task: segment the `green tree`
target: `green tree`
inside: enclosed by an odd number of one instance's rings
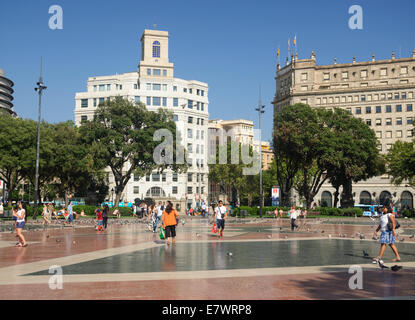
[[[413,187],[415,187],[415,141],[408,142],[398,141],[392,145],[386,157],[387,167],[387,171],[388,175],[392,177],[392,181],[395,185],[399,185],[406,181]]]
[[[167,130],[173,135],[173,144],[166,147],[163,156],[172,155],[172,159],[177,157],[177,152],[176,137],[178,133],[171,113],[161,109],[156,112],[148,111],[144,104],[140,103],[135,105],[127,100],[117,96],[114,100],[104,102],[98,106],[93,120],[83,122],[80,128],[81,136],[90,146],[95,159],[99,159],[112,170],[115,180],[115,207],[119,203],[123,190],[133,174],[142,177],[154,170],[162,171],[168,168],[178,171],[186,170],[187,164],[169,163],[156,162],[152,154],[161,142],[153,140],[155,132],[162,128]]]

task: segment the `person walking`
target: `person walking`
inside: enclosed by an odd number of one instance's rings
[[[133,203],[132,208],[133,217],[137,217],[137,213],[136,215],[137,211],[137,208],[135,204],[134,205]]]
[[[216,218],[216,226],[217,230],[218,238],[223,238],[223,233],[225,226],[225,221],[227,218],[227,210],[225,206],[223,206],[223,203],[221,199],[218,203],[218,205],[215,210]]]
[[[48,209],[46,204],[44,204],[43,207],[42,215],[43,221],[42,225],[49,224],[50,224],[50,222],[48,218],[49,214],[48,213]]]
[[[70,201],[68,206],[67,209],[67,214],[68,216],[67,221],[70,226],[72,226],[73,218],[73,214],[72,201]]]
[[[395,217],[392,213],[388,212],[388,208],[384,205],[382,212],[382,214],[379,219],[379,224],[376,230],[373,235],[377,237],[377,233],[380,229],[381,233],[380,242],[381,246],[379,255],[375,258],[372,259],[376,262],[382,259],[382,257],[386,249],[386,245],[390,246],[396,257],[396,258],[391,261],[396,262],[401,261],[398,251],[397,247],[395,245],[395,238],[396,234],[395,230],[396,222]],[[388,223],[391,223],[392,229],[388,228]]]
[[[4,209],[3,202],[0,202],[0,215],[3,215],[4,213]]]
[[[18,211],[15,213],[16,217],[16,234],[19,239],[19,243],[15,245],[18,247],[27,247],[27,244],[25,239],[22,233],[22,231],[25,225],[26,210],[23,207],[22,202],[19,202],[18,207]]]
[[[159,203],[155,210],[156,210],[157,213],[155,221],[153,225],[153,233],[156,233],[156,230],[157,226],[159,223],[161,221],[164,209],[164,207],[160,201]]]
[[[289,214],[290,212],[291,226],[291,231],[294,231],[294,228],[298,228],[299,226],[295,224],[295,222],[297,218],[297,211],[295,207],[296,206],[292,206],[290,211]]]
[[[172,238],[172,242],[174,245],[176,241],[175,236],[176,238],[176,232],[177,220],[179,216],[177,212],[173,207],[173,205],[171,201],[167,201],[165,210],[163,211],[161,220],[163,228],[165,229],[165,234],[167,242],[167,245],[170,245],[170,240],[168,239]]]
[[[105,204],[102,214],[103,220],[103,225],[104,229],[107,229],[107,225],[109,214],[109,208],[108,204]]]

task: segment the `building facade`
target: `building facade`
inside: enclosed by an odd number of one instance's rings
[[[276,94],[273,101],[274,113],[284,106],[302,103],[315,107],[330,109],[336,107],[344,109],[361,119],[374,130],[378,139],[378,147],[381,153],[386,153],[396,140],[409,141],[413,140],[413,123],[415,116],[415,49],[411,57],[397,59],[393,52],[391,59],[383,60],[376,60],[373,54],[371,61],[357,62],[354,57],[352,63],[338,64],[336,58],[333,65],[317,65],[315,52],[312,53],[310,59],[302,59],[292,56],[291,61],[287,61],[284,67],[277,65],[276,86]],[[409,207],[413,209],[415,190],[404,184],[399,186],[392,185],[387,175],[379,177],[375,177],[353,185],[353,192],[355,203],[370,204],[382,204],[388,198],[401,207]],[[315,203],[333,205],[333,195],[335,190],[328,184],[324,184],[315,199]]]
[[[208,173],[207,158],[209,105],[208,94],[208,84],[195,80],[185,80],[174,77],[174,65],[169,61],[168,48],[169,35],[167,31],[151,30],[145,30],[141,38],[141,58],[137,71],[107,76],[89,77],[87,84],[87,92],[76,93],[75,102],[75,121],[77,125],[86,120],[92,120],[96,107],[101,103],[116,96],[120,96],[133,102],[141,102],[145,104],[148,110],[156,111],[160,108],[166,109],[172,112],[181,138],[181,142],[189,155],[189,164],[191,164],[187,173],[179,174],[170,171],[160,174],[154,173],[146,177],[132,177],[123,192],[122,201],[131,202],[138,198],[142,199],[150,197],[157,201],[169,199],[179,205],[181,211],[188,208],[197,206],[202,200],[206,201],[208,192]],[[114,178],[109,174],[110,191],[115,187]]]
[[[16,116],[16,115],[12,101],[14,99],[12,95],[14,92],[13,88],[14,84],[11,80],[5,77],[5,72],[1,69],[0,70],[0,110],[8,113],[14,116]]]

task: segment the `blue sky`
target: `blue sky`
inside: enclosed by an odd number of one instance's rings
[[[140,37],[144,29],[151,29],[155,21],[160,29],[170,32],[170,59],[175,65],[175,77],[200,80],[209,83],[210,118],[236,119],[241,118],[253,120],[257,126],[257,114],[254,109],[258,102],[258,86],[262,86],[262,102],[266,107],[263,122],[263,139],[271,139],[273,112],[271,102],[275,94],[276,49],[280,46],[281,61],[285,63],[288,38],[292,42],[296,33],[299,58],[308,58],[314,49],[318,64],[331,64],[336,55],[339,63],[351,62],[354,55],[358,61],[369,60],[373,52],[378,60],[390,58],[392,50],[398,55],[409,57],[415,47],[414,26],[415,1],[411,0],[348,0],[278,1],[212,0],[204,1],[166,0],[153,1],[129,0],[107,1],[89,0],[83,1],[71,0],[37,1],[16,0],[0,2],[0,66],[15,83],[15,110],[21,117],[37,119],[37,96],[34,88],[39,76],[39,59],[43,55],[44,65],[44,81],[48,88],[45,93],[42,106],[42,118],[51,123],[73,119],[74,101],[75,92],[85,91],[87,78],[96,75],[108,75],[136,70],[140,57]],[[348,26],[350,5],[362,5],[363,11],[363,30],[351,30]],[[48,26],[50,5],[61,5],[63,12],[63,30],[51,30]]]

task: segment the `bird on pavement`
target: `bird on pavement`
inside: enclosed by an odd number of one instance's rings
[[[406,240],[404,238],[399,238],[401,239],[398,241],[403,242]]]
[[[56,242],[61,242],[61,240],[60,239],[56,239]]]
[[[369,255],[364,249],[363,251],[363,256],[365,257],[369,257]]]
[[[362,234],[360,234],[360,238],[361,240],[365,239],[365,236]]]
[[[395,265],[391,267],[391,270],[395,272],[396,272],[402,269],[402,266]]]
[[[231,257],[233,256],[232,252],[228,252],[227,254],[230,258]]]
[[[389,269],[389,267],[385,266],[383,262],[383,260],[378,260],[378,264],[379,266],[382,270],[385,269]]]
[[[415,237],[415,235],[413,234],[408,238],[412,238],[411,239]]]

